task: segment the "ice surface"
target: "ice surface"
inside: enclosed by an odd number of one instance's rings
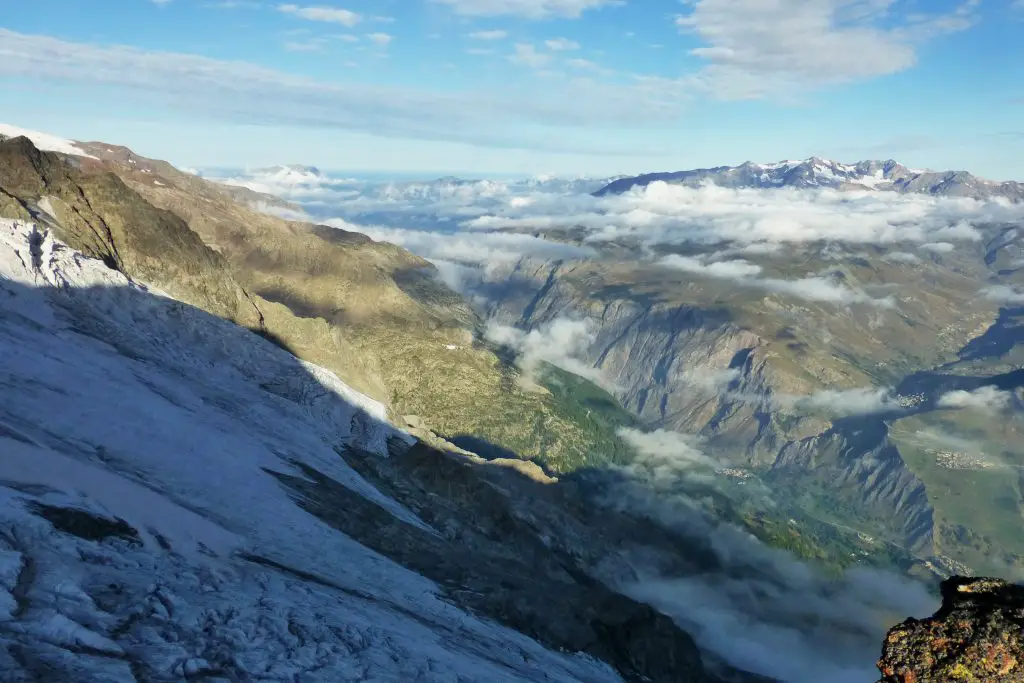
[[[274,474],[302,475],[306,467],[356,491],[400,519],[430,529],[411,512],[373,487],[340,459],[337,451],[358,448],[361,457],[387,457],[387,440],[410,438],[384,422],[384,406],[357,393],[328,370],[304,363],[248,331],[170,299],[72,250],[32,224],[0,219],[0,652],[0,681],[29,680],[28,669],[45,670],[57,680],[181,680],[184,676],[273,681],[619,681],[609,667],[588,657],[549,651],[524,635],[470,615],[439,597],[437,585],[366,548],[303,510]],[[10,645],[18,645],[19,659],[5,656]]]

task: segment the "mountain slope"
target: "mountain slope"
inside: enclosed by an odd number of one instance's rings
[[[436,281],[429,263],[392,244],[374,242],[359,234],[277,218],[246,207],[264,201],[250,190],[229,189],[115,146],[98,143],[76,143],[91,156],[62,158],[36,149],[26,137],[0,141],[0,196],[8,197],[7,215],[42,221],[73,246],[197,306],[267,335],[303,358],[330,368],[354,387],[386,404],[393,416],[414,415],[434,433],[453,439],[468,435],[528,458],[544,457],[550,464],[602,460],[606,445],[561,411],[550,392],[521,386],[516,369],[476,341],[480,322],[462,299]]]
[[[994,281],[1016,282],[1019,271],[1003,265],[1020,245],[1009,226],[985,226],[982,239],[949,252],[922,257],[909,264],[887,260],[890,250],[914,249],[913,245],[869,250],[857,246],[812,244],[752,257],[775,282],[797,282],[826,277],[839,288],[897,295],[884,302],[816,300],[793,290],[756,292],[705,270],[680,270],[622,249],[584,261],[528,259],[489,269],[478,291],[489,317],[524,330],[539,329],[563,319],[586,320],[593,335],[579,359],[602,374],[621,402],[648,426],[703,436],[705,450],[736,476],[755,476],[815,520],[834,525],[840,535],[854,530],[869,538],[876,551],[914,554],[942,572],[955,572],[965,563],[993,571],[999,537],[1016,549],[995,561],[1017,564],[1024,556],[1003,530],[1013,529],[1017,505],[972,515],[963,504],[949,504],[962,485],[981,495],[989,478],[1008,477],[1002,467],[975,477],[934,467],[942,443],[921,446],[914,434],[923,430],[971,441],[971,429],[984,429],[988,461],[1022,465],[1012,404],[984,419],[976,412],[941,408],[938,401],[947,390],[974,390],[984,384],[907,382],[922,371],[951,372],[958,358],[969,354],[971,369],[957,370],[984,378],[1012,370],[1019,355],[1012,311],[978,295]],[[1016,500],[1019,493],[1015,484],[999,499]]]
[[[453,677],[501,681],[615,681],[620,677],[591,657],[550,652],[522,634],[460,610],[452,601],[528,633],[554,647],[603,657],[630,679],[709,681],[691,639],[657,611],[607,589],[570,558],[547,554],[566,569],[536,572],[542,554],[523,567],[509,558],[528,535],[509,531],[499,542],[450,537],[436,515],[429,521],[396,501],[353,469],[407,450],[411,439],[383,422],[384,406],[350,389],[328,371],[301,361],[243,329],[170,299],[68,248],[31,223],[1,221],[0,226],[0,380],[6,388],[0,406],[0,643],[0,671],[5,680],[144,680],[202,676],[272,680],[440,680]],[[436,555],[432,582],[367,549],[353,538],[376,544],[384,555],[406,552],[404,565]],[[510,521],[495,490],[480,481],[480,492],[491,490],[473,525]],[[460,475],[464,486],[476,481],[478,464]],[[420,445],[418,458],[451,458]],[[521,605],[513,614],[504,613],[506,601]]]
[[[615,180],[594,193],[598,196],[622,193],[636,187],[644,187],[655,182],[696,186],[708,181],[723,187],[740,188],[834,188],[846,190],[885,190],[903,193],[914,193],[982,199],[1000,197],[1016,201],[1024,201],[1024,183],[1010,181],[999,183],[978,178],[964,171],[951,171],[939,172],[910,169],[893,160],[882,161],[872,160],[849,164],[814,157],[800,161],[786,161],[769,164],[746,163],[734,167],[724,166],[675,172],[652,173]]]
[[[244,325],[257,325],[258,312],[247,295],[228,274],[223,259],[208,249],[184,221],[168,212],[157,209],[132,192],[114,174],[87,170],[95,161],[88,159],[67,163],[52,153],[39,151],[27,137],[0,141],[0,196],[7,199],[5,214],[9,217],[40,220],[52,226],[69,245],[105,262],[112,267],[144,280],[206,310]]]

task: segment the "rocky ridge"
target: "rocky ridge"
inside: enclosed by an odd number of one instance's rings
[[[803,160],[785,161],[769,164],[759,164],[748,161],[738,166],[723,166],[674,172],[653,173],[614,180],[596,192],[597,196],[621,193],[637,187],[644,187],[654,182],[695,186],[708,182],[724,187],[737,188],[834,188],[842,190],[884,190],[902,193],[915,193],[981,199],[1000,197],[1015,201],[1024,201],[1024,182],[995,182],[979,178],[965,171],[937,171],[910,169],[893,160],[873,160],[847,164],[815,157]]]

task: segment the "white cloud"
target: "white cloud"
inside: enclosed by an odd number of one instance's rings
[[[671,616],[693,636],[700,647],[737,667],[775,680],[802,683],[822,682],[851,683],[877,678],[876,653],[894,613],[923,618],[936,610],[938,601],[920,584],[903,576],[857,567],[834,579],[823,575],[787,554],[766,548],[742,532],[721,525],[705,532],[721,568],[712,574],[666,579],[645,578],[626,588],[627,593],[654,606]]]
[[[304,7],[293,4],[280,4],[277,9],[281,12],[294,15],[307,20],[322,22],[337,23],[351,28],[361,21],[362,17],[357,13],[344,9],[314,6]]]
[[[851,289],[824,277],[807,277],[794,280],[756,277],[763,271],[762,267],[745,260],[733,260],[708,262],[702,259],[672,254],[658,260],[661,265],[695,274],[713,278],[731,280],[742,286],[793,296],[807,300],[839,304],[866,303],[882,306],[892,306],[891,300],[886,298],[875,299],[865,293]]]
[[[685,371],[681,376],[681,381],[689,387],[700,389],[713,395],[717,395],[727,391],[729,385],[741,377],[741,371],[736,368],[695,368]]]
[[[694,34],[705,41],[705,46],[693,49],[690,53],[709,62],[695,81],[726,99],[769,96],[800,88],[872,78],[902,71],[916,64],[916,48],[923,42],[937,36],[967,29],[974,23],[977,0],[968,0],[952,12],[942,15],[897,15],[893,0],[778,0],[771,2],[760,0],[695,0],[689,13],[677,16],[675,23],[681,31]]]
[[[501,40],[507,37],[508,33],[504,30],[483,30],[474,32],[468,34],[468,37],[475,40],[485,40],[489,41],[496,40]]]
[[[351,223],[369,224],[365,231],[399,243],[428,258],[484,267],[490,258],[505,263],[525,255],[587,260],[599,255],[608,242],[633,248],[636,257],[701,278],[712,278],[768,293],[839,306],[862,304],[885,308],[896,306],[892,289],[880,283],[861,284],[843,268],[802,272],[800,254],[827,255],[841,262],[855,252],[845,247],[872,244],[894,246],[889,256],[898,263],[915,262],[918,258],[904,249],[937,243],[937,236],[968,243],[980,238],[974,225],[1024,220],[1024,205],[908,194],[811,190],[742,190],[707,186],[693,188],[657,183],[619,195],[597,197],[587,194],[601,185],[583,183],[573,192],[558,180],[545,187],[538,181],[515,183],[492,181],[453,181],[356,187],[329,183],[297,187],[282,185],[270,177],[242,181],[250,188],[305,203],[321,203]],[[1006,286],[985,291],[986,297],[1024,302],[1024,294]],[[561,230],[571,230],[582,245],[559,244]],[[658,254],[695,247],[706,255]],[[388,233],[380,224],[409,230]]]
[[[585,11],[623,4],[623,0],[433,0],[435,2],[449,6],[455,13],[467,16],[497,16],[502,15],[523,17],[529,19],[568,18],[579,18]]]
[[[365,234],[378,241],[384,241],[399,245],[433,262],[441,261],[485,269],[517,261],[525,257],[532,256],[547,258],[587,258],[594,255],[593,250],[553,242],[529,235],[497,233],[491,234],[441,233],[412,229],[405,229],[353,224],[340,219],[330,219],[324,222],[330,226]]]
[[[508,58],[511,63],[527,66],[533,68],[539,68],[549,63],[551,58],[550,55],[537,52],[534,46],[528,43],[516,43],[514,46],[514,53]]]
[[[1005,285],[997,285],[981,289],[981,295],[988,299],[1004,304],[1014,305],[1019,304],[1024,304],[1024,289]]]
[[[722,261],[707,263],[697,258],[672,254],[661,259],[660,263],[667,266],[687,272],[706,275],[712,277],[728,279],[737,279],[757,276],[762,270],[761,266],[742,260]]]
[[[619,121],[665,120],[660,95],[647,86],[610,86],[568,82],[564,88],[529,93],[509,87],[460,91],[434,91],[418,87],[391,87],[371,83],[324,81],[237,61],[225,61],[189,54],[152,51],[121,45],[99,45],[69,42],[48,36],[26,35],[0,28],[0,75],[96,87],[112,87],[163,106],[186,110],[190,116],[206,116],[235,123],[345,129],[378,135],[464,143],[493,147],[609,155],[643,155],[634,145],[621,146],[596,138],[570,144],[538,129],[547,126],[577,130],[583,125],[613,125]]]
[[[874,298],[862,291],[852,289],[837,283],[830,279],[822,277],[807,277],[794,280],[788,280],[776,278],[756,279],[751,281],[753,286],[760,287],[776,293],[793,296],[811,301],[817,301],[842,305],[858,303],[868,304],[885,308],[889,308],[895,305],[891,297]]]
[[[320,37],[314,37],[306,40],[295,40],[285,41],[282,45],[285,50],[296,52],[323,52],[328,43],[327,39]]]
[[[698,439],[680,434],[632,435],[627,432],[622,437],[637,439],[648,461],[621,470],[626,475],[621,483],[602,499],[608,508],[644,516],[686,538],[700,539],[709,557],[700,561],[701,566],[714,566],[716,571],[661,577],[658,570],[638,562],[636,583],[622,587],[627,594],[657,607],[693,635],[701,649],[744,671],[781,681],[851,683],[878,678],[874,663],[886,629],[905,616],[924,617],[934,612],[939,602],[922,584],[903,576],[855,566],[836,577],[795,559],[790,553],[767,547],[747,532],[720,521],[720,515],[702,513],[703,466]],[[747,503],[758,485],[756,477],[744,481]],[[793,532],[805,532],[805,519],[790,520]],[[771,499],[762,499],[762,505],[771,507]]]
[[[673,480],[692,478],[703,478],[710,474],[708,470],[715,467],[717,463],[701,450],[701,440],[697,437],[669,430],[659,429],[649,432],[624,427],[617,430],[617,434],[636,451],[637,457],[631,469],[639,466],[645,468],[644,476],[653,480],[653,484],[669,482]]]
[[[389,34],[381,32],[366,34],[366,38],[378,46],[386,47],[393,41],[393,37]]]
[[[310,221],[310,216],[304,211],[298,208],[298,210],[276,204],[271,204],[265,201],[261,201],[250,202],[249,205],[253,210],[290,221]]]
[[[892,251],[883,256],[884,260],[900,263],[913,264],[922,262],[919,257],[912,253],[901,251]]]
[[[729,388],[733,383],[742,378],[742,373],[736,368],[697,368],[685,372],[679,380],[688,387],[700,390],[711,396],[717,396],[724,400],[748,404],[768,406],[775,410],[823,416],[832,419],[889,412],[898,412],[904,409],[899,397],[889,388],[864,387],[849,389],[828,389],[805,395],[778,393],[767,393],[739,388]]]
[[[545,362],[587,379],[607,388],[612,388],[598,369],[581,360],[596,337],[592,323],[588,320],[577,320],[566,318],[558,318],[538,328],[525,332],[517,328],[489,321],[485,330],[485,337],[494,343],[510,347],[518,353],[517,362],[530,379],[540,369],[540,363]]]
[[[976,241],[981,236],[970,224],[1024,219],[1024,206],[926,195],[820,189],[794,190],[731,189],[713,186],[689,187],[658,182],[620,194],[596,198],[554,198],[520,209],[500,211],[467,223],[467,227],[482,229],[526,228],[551,228],[588,225],[591,242],[634,239],[648,245],[732,243],[736,245],[805,244],[822,241],[852,244],[873,244],[928,243],[939,237],[961,241]]]
[[[570,67],[580,69],[598,69],[599,65],[592,61],[580,58],[574,58],[566,60],[566,64]]]
[[[902,409],[900,403],[889,389],[857,388],[844,390],[825,390],[806,396],[781,396],[776,399],[779,404],[790,408],[813,413],[825,413],[832,417],[837,418],[871,414]]]
[[[1001,410],[1010,403],[1012,396],[1010,392],[1000,390],[992,386],[984,386],[972,391],[956,390],[948,392],[941,396],[937,406],[945,408],[970,409],[989,412]]]
[[[160,7],[163,7],[169,4],[173,0],[151,0],[152,3]]]
[[[565,38],[557,38],[546,40],[545,43],[549,50],[556,51],[568,51],[577,50],[581,47],[578,42]]]

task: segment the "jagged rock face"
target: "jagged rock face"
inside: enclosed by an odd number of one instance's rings
[[[918,683],[960,681],[1013,682],[1024,681],[1024,586],[1008,583],[999,579],[954,577],[942,583],[943,605],[933,617],[921,620],[910,619],[891,629],[885,641],[878,665],[882,675],[879,683]]]

